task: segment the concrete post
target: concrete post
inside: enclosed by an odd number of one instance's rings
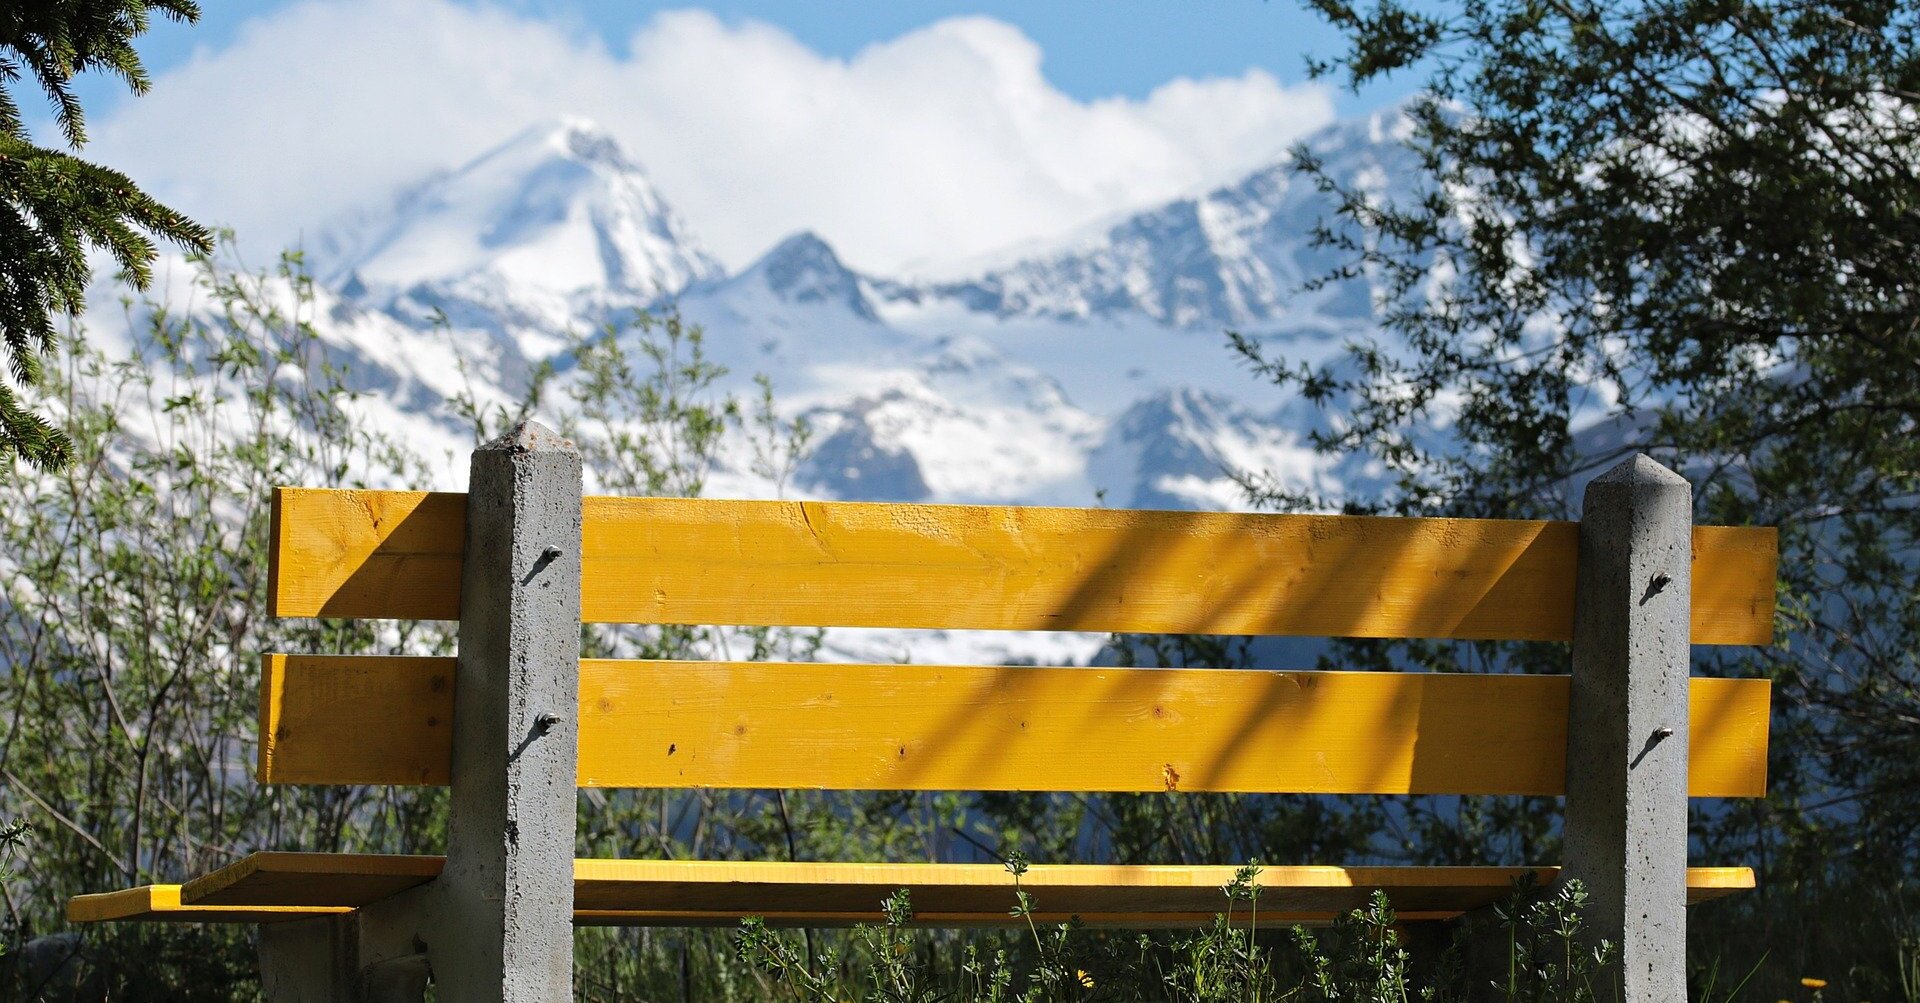
[[[347,915],[260,924],[258,944],[263,995],[274,1003],[360,1003],[356,917]]]
[[[263,994],[274,1003],[422,1003],[431,972],[424,933],[436,929],[435,915],[436,887],[431,882],[347,914],[259,925],[259,944]]]
[[[453,732],[450,826],[447,867],[435,883],[434,928],[425,934],[437,998],[480,1003],[561,1003],[572,999],[572,865],[575,843],[577,730],[582,520],[581,459],[572,444],[538,423],[527,422],[473,453],[468,497]]]
[[[581,460],[572,443],[529,421],[473,453],[467,512],[452,749],[452,788],[447,865],[437,880],[342,916],[260,925],[259,943],[263,988],[274,1003],[420,1003],[431,978],[438,999],[480,1003],[558,1003],[572,999],[572,866],[575,842],[578,676],[580,628]]]
[[[354,927],[352,966],[359,994],[352,1003],[423,1003],[431,972],[426,935],[440,926],[436,921],[437,882],[423,885],[358,909],[352,916]]]
[[[1617,945],[1618,963],[1609,975],[1616,993],[1598,992],[1629,1003],[1665,1003],[1686,998],[1685,937],[1689,729],[1688,692],[1690,631],[1691,489],[1687,481],[1644,455],[1637,455],[1593,481],[1586,490],[1580,532],[1568,736],[1564,879],[1579,878],[1592,897],[1584,919],[1589,942],[1605,939]]]

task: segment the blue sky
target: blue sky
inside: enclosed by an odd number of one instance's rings
[[[1338,50],[1339,37],[1295,0],[1039,0],[960,3],[938,0],[764,0],[757,2],[703,3],[604,0],[524,1],[496,5],[594,35],[616,49],[658,12],[699,6],[729,21],[754,20],[775,24],[822,54],[848,59],[872,43],[954,15],[981,14],[1016,25],[1045,49],[1045,73],[1060,89],[1084,100],[1117,95],[1139,98],[1174,76],[1235,75],[1249,68],[1261,68],[1288,82],[1303,79],[1306,54],[1326,55]],[[162,72],[191,57],[196,47],[215,49],[230,45],[239,26],[289,5],[285,0],[205,0],[203,18],[194,25],[158,24],[139,46],[151,69]],[[1411,82],[1396,81],[1355,94],[1340,92],[1337,104],[1343,115],[1366,111],[1407,94]],[[98,80],[87,83],[88,98],[105,106],[118,105],[126,89]]]
[[[582,114],[609,128],[728,265],[739,266],[786,232],[814,228],[863,266],[894,270],[1035,240],[1239,176],[1274,160],[1311,129],[1396,102],[1409,88],[1403,81],[1355,95],[1305,78],[1304,56],[1332,52],[1338,38],[1292,0],[1030,0],[1026,2],[741,2],[700,4],[435,0],[250,3],[208,0],[199,25],[159,24],[142,45],[156,87],[140,100],[105,80],[84,84],[95,140],[86,153],[131,171],[159,195],[269,245],[296,241],[430,171],[454,167],[542,117]]]

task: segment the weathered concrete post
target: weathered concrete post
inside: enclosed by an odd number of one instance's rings
[[[274,1003],[421,1003],[431,973],[422,932],[434,928],[430,905],[433,886],[428,884],[344,915],[262,924],[258,930],[263,994]]]
[[[257,933],[263,993],[273,1003],[362,1003],[359,974],[356,918],[350,915],[261,924]]]
[[[1567,757],[1564,878],[1579,878],[1592,896],[1584,919],[1590,942],[1606,939],[1618,945],[1618,963],[1611,975],[1617,999],[1630,1003],[1666,1003],[1686,998],[1685,933],[1688,785],[1688,695],[1691,581],[1691,488],[1687,481],[1644,455],[1637,455],[1594,480],[1586,490],[1580,532]]]
[[[279,1003],[419,1003],[431,977],[438,999],[480,1003],[557,1003],[572,999],[572,865],[575,836],[581,525],[581,460],[570,442],[529,421],[473,453],[467,512],[452,749],[452,797],[447,865],[437,880],[343,916],[261,925],[259,954],[266,996]]]
[[[572,999],[572,866],[575,842],[577,726],[582,522],[581,458],[571,443],[538,423],[527,422],[473,453],[468,497],[453,730],[450,828],[446,869],[436,883],[435,928],[425,936],[438,998],[479,1003],[558,1003]]]

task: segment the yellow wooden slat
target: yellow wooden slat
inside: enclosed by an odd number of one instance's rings
[[[176,884],[156,884],[104,893],[75,896],[68,901],[67,917],[69,922],[80,923],[115,921],[202,922],[231,923],[268,923],[351,913],[351,907],[338,906],[260,905],[253,904],[184,906],[181,902],[181,886]]]
[[[181,902],[191,905],[361,906],[390,896],[434,879],[442,869],[445,858],[431,855],[339,854],[307,852],[259,851],[181,886]]]
[[[263,656],[257,778],[263,783],[368,783],[402,785],[447,785],[451,741],[452,698],[455,666],[453,658],[397,658],[349,656],[296,656],[270,654]],[[363,768],[372,767],[377,779],[338,781],[327,779],[342,755]]]
[[[277,488],[273,494],[269,548],[269,607],[275,615],[423,619],[458,619],[466,494],[446,493]]]
[[[1075,791],[1253,791],[1307,793],[1563,793],[1567,677],[1462,674],[674,662],[585,660],[581,667],[578,778],[582,786]],[[275,655],[266,659],[260,780],[266,783],[446,784],[448,776],[453,659]],[[1765,680],[1701,679],[1692,681],[1690,788],[1694,796],[1763,796],[1771,685]]]
[[[575,908],[594,911],[684,911],[713,914],[757,912],[818,917],[845,916],[870,922],[880,919],[878,903],[895,889],[909,889],[918,912],[956,917],[1001,918],[1013,902],[1014,885],[1004,867],[992,864],[863,863],[750,861],[576,860]],[[1515,881],[1531,870],[1542,884],[1553,880],[1558,868],[1268,866],[1258,874],[1263,912],[1325,917],[1358,907],[1376,890],[1385,891],[1396,909],[1418,914],[1447,915],[1490,904],[1509,893]],[[1033,895],[1038,908],[1060,915],[1131,918],[1170,913],[1202,918],[1225,910],[1221,888],[1234,878],[1237,867],[1217,865],[1034,865],[1021,877],[1021,888]],[[1752,873],[1746,868],[1689,868],[1689,901],[1700,901],[1752,887]]]
[[[368,492],[314,488],[274,488],[272,539],[267,547],[267,605],[280,617],[389,617],[427,621],[457,621],[461,613],[461,539],[467,530],[467,495],[442,492]]]
[[[761,915],[780,925],[839,925],[880,920],[879,901],[901,887],[910,890],[920,922],[927,925],[995,925],[1007,922],[1015,886],[1004,868],[994,864],[878,863],[577,859],[574,864],[575,922],[596,925],[724,925],[744,915]],[[1558,868],[1272,866],[1260,871],[1262,913],[1272,922],[1315,922],[1361,905],[1374,890],[1383,890],[1405,918],[1443,918],[1496,901],[1527,871],[1543,883],[1553,880]],[[184,887],[187,907],[276,909],[360,907],[430,880],[444,864],[443,857],[264,852]],[[1221,891],[1237,868],[1217,865],[1035,865],[1020,880],[1046,918],[1079,916],[1093,926],[1194,926],[1206,922],[1226,904]],[[1750,868],[1689,868],[1688,901],[1706,901],[1755,886]]]
[[[737,928],[744,914],[740,911],[660,910],[575,910],[574,926],[613,927],[674,927]],[[1076,913],[1034,909],[1030,920],[1042,926],[1076,921],[1090,929],[1200,929],[1212,926],[1220,912]],[[881,923],[884,918],[878,909],[851,912],[795,911],[751,913],[773,928],[828,928]],[[909,926],[940,929],[1025,927],[1026,919],[1012,919],[1005,911],[972,913],[916,910]],[[1257,915],[1257,926],[1264,930],[1293,925],[1329,926],[1337,916],[1327,912],[1274,912],[1269,904]],[[1446,920],[1458,917],[1464,909],[1395,912],[1401,922]],[[1243,906],[1231,917],[1233,927],[1248,928],[1254,919]]]
[[[1563,522],[1131,511],[1080,509],[587,497],[583,516],[583,618],[607,622],[1566,640],[1570,637],[1577,527]],[[272,609],[279,616],[457,619],[464,495],[282,488],[276,492]],[[1701,527],[1695,531],[1693,641],[1704,644],[1762,644],[1772,639],[1775,537],[1771,529]]]

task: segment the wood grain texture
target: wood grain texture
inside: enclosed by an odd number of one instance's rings
[[[454,659],[269,654],[262,657],[257,780],[263,783],[338,784],[332,764],[344,749],[364,748],[367,763],[380,762],[379,779],[367,783],[446,786],[452,738]]]
[[[1208,513],[1009,507],[588,497],[585,502],[583,618],[603,622],[1565,640],[1570,637],[1577,527],[1565,522]],[[278,616],[457,619],[464,495],[282,488],[276,492],[272,608]],[[1772,639],[1775,537],[1771,529],[1702,527],[1695,532],[1693,642],[1704,644],[1764,644]]]
[[[729,925],[743,915],[762,915],[782,925],[837,925],[879,921],[878,901],[897,889],[909,889],[923,925],[997,925],[1007,922],[1014,889],[1006,870],[998,864],[860,863],[577,859],[573,896],[577,923],[603,925]],[[1493,902],[1507,893],[1513,880],[1530,870],[1543,882],[1552,880],[1557,868],[1274,866],[1260,873],[1262,915],[1276,921],[1321,921],[1362,904],[1374,890],[1385,890],[1403,917],[1442,918]],[[1093,926],[1189,926],[1206,922],[1222,905],[1220,891],[1237,867],[1209,865],[1035,865],[1021,880],[1049,918],[1079,915]],[[182,899],[189,907],[272,908],[359,907],[429,880],[444,863],[441,857],[271,853],[246,858],[220,882],[190,881]],[[1704,901],[1754,887],[1754,875],[1749,868],[1689,868],[1689,901]]]
[[[274,490],[271,515],[272,539],[269,543],[269,609],[277,616],[458,620],[466,496],[460,493],[282,488]]]
[[[1563,793],[1567,677],[1464,674],[676,662],[585,660],[581,666],[579,777],[581,786],[621,788],[802,788],[883,790],[1210,791],[1313,793]],[[259,778],[265,783],[446,784],[448,776],[452,659],[351,656],[269,656]],[[1690,793],[1695,796],[1763,796],[1771,687],[1766,680],[1700,679],[1692,680]]]

